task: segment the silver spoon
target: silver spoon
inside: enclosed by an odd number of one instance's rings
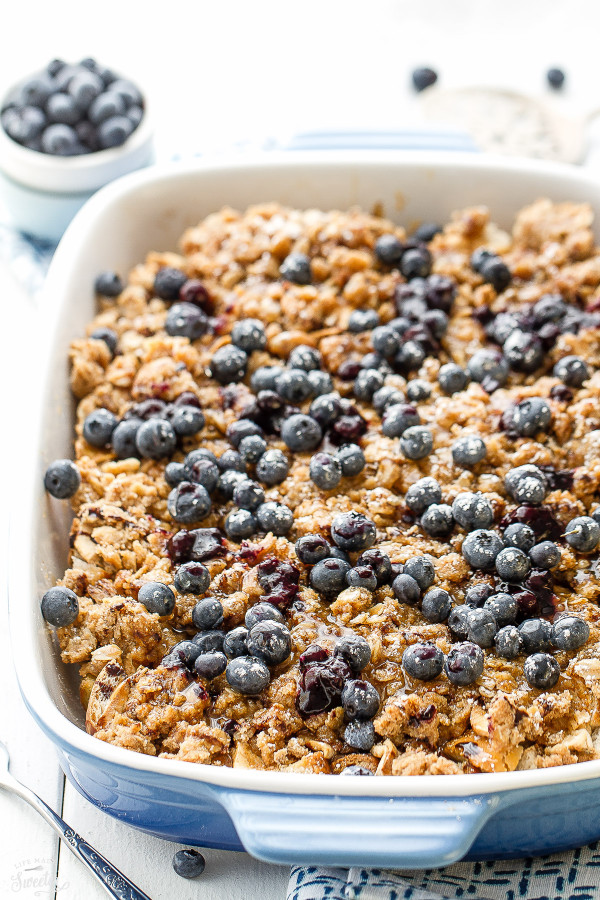
[[[34,808],[56,832],[69,848],[93,873],[111,897],[121,900],[150,900],[149,896],[135,886],[132,882],[73,830],[37,795],[14,778],[9,771],[10,756],[6,747],[0,740],[0,787],[16,794]]]

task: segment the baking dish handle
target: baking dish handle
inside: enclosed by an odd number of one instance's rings
[[[440,867],[461,859],[469,850],[483,826],[500,805],[498,795],[457,798],[422,797],[418,798],[284,795],[220,789],[218,798],[229,814],[245,849],[255,857],[271,863],[290,864],[361,865],[402,869]]]

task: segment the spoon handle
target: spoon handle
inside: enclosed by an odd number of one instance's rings
[[[12,778],[10,783],[0,785],[12,790],[39,812],[46,821],[56,832],[69,848],[93,873],[111,897],[121,900],[150,900],[147,894],[142,891],[78,834],[39,797],[31,790]]]

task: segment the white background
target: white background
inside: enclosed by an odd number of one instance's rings
[[[261,144],[266,136],[282,137],[299,129],[361,126],[400,128],[417,120],[416,100],[409,87],[410,72],[415,65],[432,65],[446,88],[483,84],[520,90],[551,102],[573,116],[600,106],[600,66],[598,62],[599,6],[594,0],[502,0],[362,0],[306,0],[299,4],[261,0],[255,2],[106,0],[96,4],[67,0],[11,2],[3,4],[0,92],[56,55],[73,63],[88,55],[142,83],[156,118],[159,156],[211,150],[241,141]],[[51,747],[30,720],[19,698],[10,665],[4,602],[0,611],[0,683],[2,687],[0,735],[11,746],[14,772],[63,813],[63,817],[156,900],[284,898],[288,870],[257,863],[243,854],[207,851],[207,873],[196,882],[184,882],[172,873],[170,862],[175,846],[140,835],[97,811],[64,784]],[[56,872],[61,900],[95,900],[105,895],[66,850],[60,854],[47,826],[17,800],[0,794],[0,897],[53,899]],[[27,334],[35,325],[35,310],[6,267],[0,266],[2,394],[17,392],[17,408],[26,415],[27,381]],[[3,476],[18,477],[18,424],[4,422],[0,453]],[[567,88],[559,97],[550,95],[543,78],[547,67],[561,65],[567,72]],[[24,887],[20,877],[41,878],[38,886]]]

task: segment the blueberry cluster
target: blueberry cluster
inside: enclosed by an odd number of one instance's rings
[[[84,421],[82,433],[88,444],[99,449],[111,448],[118,460],[133,457],[159,459],[171,456],[178,447],[182,438],[197,434],[204,427],[205,421],[198,399],[193,392],[184,392],[172,403],[168,404],[156,397],[131,406],[120,419],[107,409],[100,407],[91,412]]]
[[[228,683],[237,692],[246,695],[255,695],[262,692],[270,682],[270,667],[277,666],[289,658],[292,646],[291,634],[280,611],[271,602],[260,602],[246,611],[245,624],[227,632],[223,630],[223,606],[217,598],[205,597],[197,602],[192,612],[192,624],[198,631],[194,638],[177,643],[161,661],[164,666],[183,666],[208,682],[224,673]],[[206,593],[210,584],[210,578],[207,568],[198,563],[186,563],[177,569],[174,580],[179,589],[195,594]]]
[[[11,139],[31,150],[64,157],[82,155],[122,145],[139,125],[144,115],[144,100],[140,91],[134,83],[122,78],[93,59],[88,58],[73,66],[57,59],[50,62],[45,69],[29,78],[4,102],[0,116],[1,126]]]
[[[332,653],[317,644],[310,645],[299,657],[300,679],[296,700],[296,704],[300,713],[305,716],[325,712],[342,705],[347,723],[343,738],[350,747],[365,753],[370,751],[375,741],[373,719],[379,710],[380,698],[378,692],[370,683],[357,677],[370,661],[371,650],[367,640],[357,634],[337,640]]]

